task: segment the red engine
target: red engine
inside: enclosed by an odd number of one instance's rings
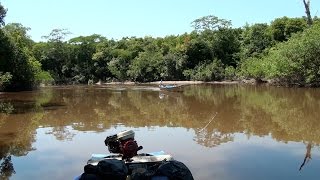
[[[142,146],[139,147],[137,143],[134,139],[130,139],[128,140],[122,141],[120,146],[121,154],[123,154],[123,159],[128,159],[132,158],[132,157],[137,155],[137,151],[141,150],[142,148]]]
[[[122,158],[126,160],[130,160],[130,158],[137,155],[137,151],[141,150],[143,148],[142,146],[138,146],[137,142],[134,139],[134,132],[130,130],[129,131],[125,131],[117,134],[116,135],[108,136],[105,141],[105,145],[108,146],[109,151],[112,153],[117,153],[122,154]]]

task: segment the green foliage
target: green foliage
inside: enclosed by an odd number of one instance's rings
[[[230,80],[235,80],[237,75],[236,74],[236,70],[233,66],[230,66],[226,67],[224,72],[226,73],[224,73],[225,79]]]
[[[239,69],[238,75],[241,77],[251,78],[260,79],[265,77],[265,70],[267,70],[266,66],[264,60],[263,62],[260,58],[253,57],[249,58],[244,61],[243,60]]]
[[[195,69],[191,70],[188,70],[184,71],[184,75],[188,77],[190,77],[191,80],[210,81],[217,80],[222,80],[224,76],[224,72],[223,65],[220,60],[213,60],[211,63],[207,64],[201,64],[197,65]]]
[[[0,75],[3,80],[2,86],[25,89],[41,83],[49,83],[66,84],[83,83],[111,80],[125,81],[130,80],[144,82],[160,80],[198,80],[209,81],[227,79],[234,79],[238,77],[262,79],[263,78],[276,79],[284,82],[303,85],[308,84],[319,84],[318,40],[317,19],[313,28],[308,29],[304,18],[292,18],[284,17],[275,19],[270,25],[260,23],[246,26],[242,28],[232,28],[230,21],[210,15],[197,19],[191,22],[196,31],[175,36],[167,36],[163,38],[143,37],[145,38],[125,37],[120,40],[109,40],[99,35],[81,36],[65,41],[70,32],[64,29],[53,29],[49,35],[43,37],[48,41],[35,43],[30,38],[27,33],[29,29],[18,23],[7,24],[0,32],[0,73],[8,72],[11,76]],[[2,24],[6,11],[0,4],[0,24]]]
[[[148,82],[156,80],[160,80],[164,71],[164,64],[163,55],[159,52],[155,52],[148,50],[149,51],[141,52],[138,57],[135,58],[129,68],[128,73],[129,76],[132,80],[140,82]]]
[[[49,72],[42,70],[41,63],[38,61],[33,57],[29,59],[29,63],[33,73],[34,73],[34,78],[35,84],[41,84],[39,83],[46,84],[52,84],[52,83],[54,80],[50,74]]]
[[[35,77],[36,81],[37,81],[44,84],[52,84],[52,83],[54,80],[49,72],[45,71],[41,71],[35,75]]]
[[[212,54],[211,48],[207,41],[204,40],[199,38],[200,39],[192,39],[187,47],[186,53],[187,57],[185,65],[186,70],[187,69],[192,69],[196,67],[199,63],[203,63],[204,61],[212,59],[213,55]]]
[[[70,53],[71,55],[68,60],[66,57],[65,62],[66,62],[63,67],[63,74],[64,78],[69,79],[67,78],[75,79],[75,82],[80,83],[85,83],[89,81],[90,80],[96,79],[94,78],[95,68],[95,62],[93,59],[93,55],[95,54],[97,45],[100,43],[105,41],[105,38],[99,35],[95,34],[92,34],[94,35],[84,37],[82,36],[74,38],[73,37],[70,41],[69,39],[69,44],[67,45],[71,52]],[[68,55],[68,52],[65,53]]]
[[[194,35],[187,45],[186,52],[186,58],[183,64],[184,69],[182,71],[186,79],[201,80],[207,81],[214,80],[220,80],[224,78],[224,68],[230,66],[236,67],[238,63],[239,59],[240,47],[240,36],[242,31],[239,29],[233,29],[221,28],[214,31],[206,30],[199,34]],[[219,61],[215,60],[219,58]]]
[[[72,80],[69,76],[70,72],[70,69],[68,65],[71,63],[70,57],[72,52],[69,45],[65,42],[63,41],[64,39],[70,32],[64,29],[55,29],[47,36],[43,36],[49,41],[45,44],[41,44],[33,48],[35,49],[37,54],[34,56],[39,59],[37,59],[42,65],[43,70],[47,71],[51,74],[54,79],[56,83],[65,83]]]
[[[242,50],[241,49],[242,54],[242,58],[245,59],[249,57],[256,57],[260,55],[264,50],[272,46],[273,42],[272,41],[272,37],[271,33],[267,24],[255,24],[251,26],[245,26],[242,35],[242,42],[241,46]]]
[[[186,55],[185,55],[181,53],[168,53],[163,57],[164,65],[163,70],[161,75],[161,79],[164,80],[184,80],[183,69],[183,65],[186,60]]]
[[[54,80],[53,79],[50,74],[50,73],[47,72],[42,70],[41,63],[37,61],[32,51],[34,50],[33,47],[34,42],[33,42],[26,32],[30,30],[30,28],[25,27],[21,24],[17,23],[10,23],[12,24],[7,24],[3,29],[7,37],[9,37],[11,42],[15,44],[16,48],[22,51],[24,58],[26,58],[27,64],[27,68],[32,74],[30,81],[32,85],[36,85],[40,83],[49,83]]]
[[[281,42],[286,41],[290,38],[292,34],[299,32],[301,32],[305,29],[307,28],[307,24],[305,20],[302,18],[295,18],[281,17],[283,18],[278,18],[273,21],[270,26],[271,32],[274,40],[277,41]]]
[[[214,39],[210,42],[212,47],[213,54],[213,58],[215,58],[220,59],[224,67],[229,66],[231,66],[236,67],[239,60],[239,58],[237,54],[240,52],[240,36],[242,32],[242,30],[238,29],[220,29],[214,33]]]
[[[222,28],[228,28],[232,26],[231,21],[223,19],[221,19],[217,17],[212,15],[207,15],[209,16],[206,16],[199,18],[195,20],[191,23],[195,30],[198,31],[210,30],[214,30]]]
[[[33,42],[27,33],[30,29],[31,28],[25,27],[19,23],[11,23],[4,26],[3,30],[7,35],[8,37],[12,39],[13,42],[21,49],[26,48],[31,49],[33,44]]]
[[[116,78],[121,81],[123,81],[127,80],[128,76],[127,77],[127,72],[129,68],[129,60],[126,59],[120,56],[120,57],[113,58],[108,64],[108,68],[109,70],[112,74]]]
[[[50,42],[54,42],[58,43],[63,42],[67,35],[68,37],[68,35],[72,33],[70,32],[66,29],[53,29],[50,33],[49,35],[43,36],[41,37],[45,39],[46,39]]]
[[[9,72],[12,76],[12,78],[9,84],[8,84],[3,88],[6,90],[15,90],[28,89],[32,88],[34,80],[34,74],[28,60],[28,55],[25,49],[20,49],[19,46],[0,29],[0,72]]]
[[[0,27],[4,25],[5,23],[4,24],[4,19],[6,15],[7,11],[1,4],[1,1],[0,3]]]
[[[246,69],[247,75],[252,75],[256,77],[275,78],[279,80],[283,83],[289,84],[293,84],[305,86],[305,85],[320,86],[320,58],[320,25],[315,25],[309,29],[305,30],[302,34],[297,34],[291,38],[286,42],[278,44],[276,47],[271,49],[267,55],[261,58],[252,59],[242,64],[242,69]]]
[[[0,72],[0,90],[4,89],[2,88],[4,87],[9,84],[10,84],[10,80],[12,79],[12,74],[11,76],[10,72],[5,72],[7,73]]]

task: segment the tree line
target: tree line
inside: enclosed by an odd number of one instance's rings
[[[54,29],[48,36],[43,36],[45,42],[34,42],[28,34],[29,28],[17,23],[4,24],[4,19],[7,11],[0,3],[0,90],[22,90],[37,87],[40,83],[59,84],[75,84],[102,81],[123,81],[146,82],[164,80],[198,80],[205,81],[238,80],[249,78],[254,78],[258,80],[271,80],[276,83],[286,85],[313,86],[320,86],[320,80],[320,25],[317,17],[311,18],[309,16],[293,18],[285,17],[276,18],[270,23],[258,23],[237,28],[232,27],[231,21],[219,18],[213,15],[205,16],[195,20],[190,24],[195,28],[192,32],[179,35],[171,35],[164,37],[125,37],[119,40],[109,39],[100,35],[81,36],[65,40],[70,33],[65,29]]]

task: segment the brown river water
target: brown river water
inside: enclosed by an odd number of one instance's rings
[[[320,89],[304,89],[258,86],[226,85],[191,85],[181,87],[174,91],[161,91],[158,87],[146,86],[63,86],[42,88],[36,91],[0,94],[0,179],[72,179],[83,172],[83,168],[92,153],[109,153],[103,141],[107,136],[126,130],[133,130],[138,144],[144,147],[140,152],[151,152],[163,150],[188,166],[196,180],[213,180],[288,179],[295,180],[306,179],[311,180],[320,178]]]

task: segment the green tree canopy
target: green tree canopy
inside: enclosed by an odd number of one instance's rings
[[[302,32],[305,28],[306,30],[307,25],[306,21],[302,18],[293,18],[284,17],[280,18],[277,18],[273,21],[272,21],[270,26],[272,35],[274,40],[277,41],[282,42],[288,40],[291,36],[293,34],[298,32]]]
[[[320,86],[320,63],[319,59],[320,55],[320,25],[315,23],[312,27],[304,31],[303,33],[295,35],[286,42],[280,43],[270,50],[268,54],[267,54],[261,58],[250,59],[252,60],[244,63],[242,69],[247,71],[250,75],[261,78],[270,78],[274,79],[279,80],[279,83],[290,85],[309,86]]]
[[[9,72],[12,76],[12,78],[10,82],[4,87],[2,87],[2,89],[9,90],[15,90],[28,89],[32,88],[34,80],[34,72],[32,71],[32,67],[28,59],[28,55],[21,49],[4,33],[2,29],[0,29],[0,72]]]
[[[242,48],[242,52],[245,58],[247,57],[256,56],[263,52],[266,48],[268,48],[272,46],[272,36],[268,25],[259,23],[251,26],[247,25],[244,28],[242,35],[242,42],[241,46]]]
[[[49,72],[57,83],[66,83],[67,80],[65,75],[66,71],[66,67],[65,65],[70,61],[70,57],[71,53],[70,47],[64,40],[69,33],[70,35],[70,32],[65,29],[53,29],[51,33],[47,36],[43,36],[44,38],[48,40],[48,41],[45,45],[41,47],[42,53],[41,55],[37,55],[38,58],[40,57],[40,59],[37,59],[41,63],[44,70]]]
[[[230,20],[221,19],[217,17],[212,15],[207,15],[209,16],[206,16],[199,18],[195,20],[191,23],[195,30],[198,31],[210,30],[214,30],[222,28],[227,28],[231,27],[232,24]]]
[[[33,44],[34,43],[30,37],[27,33],[30,29],[31,28],[25,27],[19,23],[11,23],[9,24],[5,25],[3,29],[8,36],[8,37],[12,38],[13,41],[21,48],[26,48],[31,49]]]

